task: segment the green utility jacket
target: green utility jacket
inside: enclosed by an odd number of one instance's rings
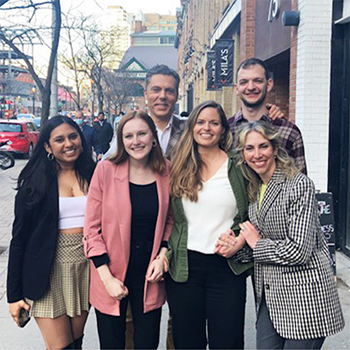
[[[167,256],[169,263],[169,272],[173,280],[177,282],[186,282],[188,278],[188,257],[187,250],[188,228],[188,223],[185,214],[181,198],[177,197],[172,197],[172,207],[174,218],[174,223],[168,244],[169,249]],[[238,213],[234,219],[231,228],[237,236],[239,233],[239,224],[248,219],[248,197],[246,187],[246,183],[240,171],[236,166],[234,161],[232,152],[228,152],[229,161],[228,168],[228,175],[237,203],[238,209]],[[232,257],[227,259],[229,265],[234,274],[239,275],[253,267],[251,250],[247,245]],[[205,226],[205,218],[203,218],[203,223]]]

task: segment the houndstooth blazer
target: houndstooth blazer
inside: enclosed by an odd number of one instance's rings
[[[258,214],[258,201],[249,206],[249,217],[251,221],[258,230],[262,238],[258,242],[253,251],[255,274],[256,304],[257,313],[264,294],[272,323],[277,332],[286,339],[310,339],[328,336],[340,331],[344,326],[344,322],[334,278],[330,263],[330,257],[323,234],[320,228],[316,202],[314,184],[306,175],[299,173],[291,179],[287,179],[277,168],[268,185]]]
[[[171,128],[171,132],[169,142],[166,151],[164,155],[167,159],[171,159],[171,155],[181,136],[185,128],[186,122],[187,124],[187,119],[181,119],[175,115],[173,115]]]

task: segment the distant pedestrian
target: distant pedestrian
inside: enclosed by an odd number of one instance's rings
[[[102,151],[98,136],[96,132],[93,127],[89,125],[86,121],[86,117],[82,111],[77,111],[75,115],[75,122],[79,125],[85,139],[90,150],[94,150],[96,154],[97,159],[100,160],[102,157]]]
[[[340,331],[345,326],[331,264],[331,258],[320,226],[314,184],[307,176],[299,172],[283,147],[277,132],[270,123],[258,121],[243,124],[237,134],[237,159],[243,173],[248,180],[248,191],[250,199],[249,212],[249,220],[240,225],[242,235],[253,250],[257,317],[257,349],[320,349],[326,337]]]
[[[10,244],[7,285],[7,295],[11,315],[16,323],[20,323],[19,316],[23,309],[29,311],[31,316],[35,318],[44,340],[46,349],[81,349],[84,328],[89,309],[89,263],[84,254],[82,241],[87,191],[95,166],[89,149],[78,125],[68,117],[58,116],[48,120],[41,132],[33,154],[18,177],[18,191],[15,202],[15,219],[12,231],[13,236]],[[28,338],[28,344],[32,341]]]
[[[94,122],[94,123],[93,127],[97,134],[101,148],[103,154],[107,152],[110,146],[110,143],[112,139],[114,134],[113,129],[111,125],[107,120],[103,112],[99,112],[98,117],[98,121]]]

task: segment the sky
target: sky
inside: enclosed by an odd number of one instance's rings
[[[62,11],[65,13],[75,14],[79,18],[79,13],[86,16],[92,16],[98,20],[103,19],[104,12],[108,5],[119,5],[123,7],[126,12],[138,14],[140,10],[144,13],[176,14],[176,8],[181,6],[180,0],[61,0]],[[46,46],[34,45],[34,51],[31,51],[30,47],[27,48],[27,54],[35,56],[36,69],[43,73],[39,75],[46,75],[47,64],[49,57],[49,52]],[[39,20],[47,26],[51,24],[51,11],[45,12],[41,10]],[[59,47],[62,48],[62,42]]]
[[[175,15],[176,13],[176,8],[181,6],[180,0],[61,0],[62,11],[66,13],[80,13],[87,16],[90,15],[97,19],[98,21],[103,19],[104,12],[108,5],[118,5],[122,6],[124,10],[130,13],[138,14],[140,10],[144,13],[170,14]],[[46,52],[40,51],[36,53],[36,58],[37,62],[42,62],[47,61],[48,55]],[[60,66],[59,68],[59,78],[62,83],[66,83],[60,71]],[[63,40],[61,40],[60,47],[62,51],[62,44]]]
[[[127,12],[138,13],[140,9],[144,13],[149,13],[153,12],[161,14],[171,14],[175,15],[176,7],[181,7],[180,0],[73,0],[62,0],[61,3],[63,8],[67,8],[67,6],[73,6],[81,11],[86,14],[90,13],[94,13],[98,12],[102,10],[104,6],[109,5],[121,5]]]

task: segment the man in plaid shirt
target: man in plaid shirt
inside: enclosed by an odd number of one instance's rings
[[[266,104],[267,93],[273,89],[273,81],[270,73],[265,63],[261,60],[257,58],[249,58],[241,63],[236,72],[236,80],[235,89],[237,94],[242,101],[242,107],[240,111],[236,113],[233,117],[229,119],[229,122],[234,139],[237,127],[245,122],[251,122],[261,120],[267,121],[273,124],[279,132],[283,145],[289,154],[294,160],[296,165],[302,173],[307,173],[304,148],[302,136],[300,131],[296,125],[282,118],[276,119],[271,119],[268,114],[268,110]]]

